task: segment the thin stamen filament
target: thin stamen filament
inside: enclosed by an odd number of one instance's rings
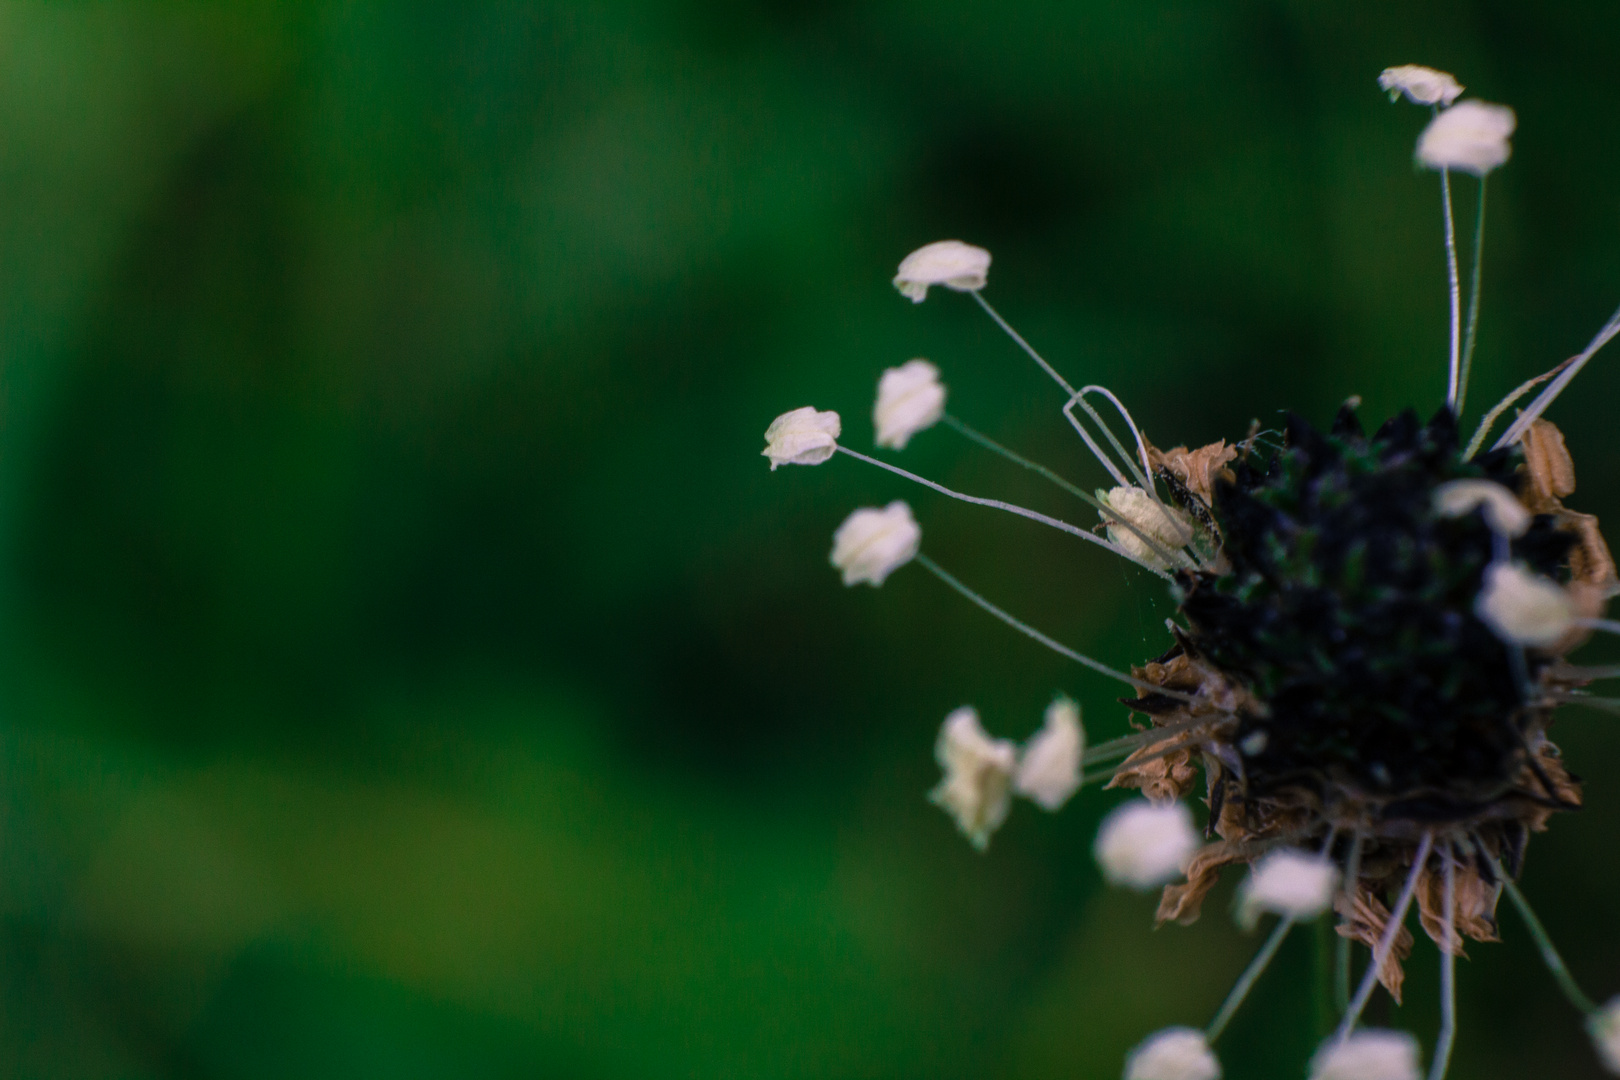
[[[1574,362],[1575,358],[1571,357],[1544,373],[1525,381],[1495,405],[1483,418],[1469,442],[1463,456],[1465,460],[1470,459],[1478,452],[1489,432],[1501,415],[1524,395],[1536,386],[1557,375]]]
[[[1294,925],[1293,917],[1283,917],[1277,925],[1262,947],[1239,978],[1215,1017],[1204,1031],[1206,1041],[1213,1043],[1221,1034],[1255,983],[1274,957],[1283,940]]]
[[[1074,404],[1079,404],[1099,427],[1115,451],[1131,470],[1141,486],[1157,499],[1157,494],[1150,476],[1150,465],[1144,440],[1133,418],[1120,400],[1110,391],[1099,385],[1090,385],[1082,388],[1065,408],[1066,415],[1073,416],[1066,410]],[[1099,415],[1085,400],[1085,396],[1094,392],[1108,399],[1128,425],[1137,447],[1137,454],[1134,458]]]
[[[1099,744],[1086,750],[1082,757],[1082,764],[1091,765],[1127,756],[1146,745],[1174,737],[1192,728],[1209,723],[1209,716],[1200,716],[1177,723],[1151,728]]]
[[[973,290],[972,294],[980,306],[997,324],[1028,355],[1072,398],[1076,392],[1073,387],[1018,333],[1009,324],[983,297],[981,290]]]
[[[1449,170],[1441,169],[1441,175],[1446,248],[1449,280],[1450,314],[1450,344],[1447,404],[1454,414],[1458,412],[1460,361],[1460,284],[1451,193],[1449,181]]]
[[[1141,689],[1168,696],[1186,702],[1195,701],[1191,696],[1156,686],[1117,671],[1095,660],[1065,646],[1001,609],[951,575],[926,555],[919,553],[914,559],[956,591],[1002,621],[1052,650],[1099,673]]]
[[[1515,883],[1497,868],[1506,892],[1519,912],[1546,965],[1566,997],[1577,1010],[1588,1015],[1594,1013],[1597,1008],[1594,1002],[1584,994],[1575,981],[1553,943],[1545,928]]]
[[[1449,849],[1442,853],[1444,865],[1444,901],[1441,955],[1441,1024],[1428,1080],[1444,1080],[1448,1068],[1456,1032],[1455,955],[1451,948],[1451,942],[1456,933],[1454,912],[1455,896],[1455,865],[1453,853]]]
[[[1455,414],[1460,418],[1464,410],[1471,369],[1471,362],[1476,343],[1481,291],[1483,241],[1486,200],[1486,178],[1483,174],[1480,179],[1479,195],[1472,255],[1472,266],[1469,305],[1461,365],[1460,382]]]
[[[891,464],[839,445],[837,451],[910,480],[957,500],[1003,510],[1050,526],[1095,543],[1170,581],[1172,576],[1165,571],[1136,559],[1113,543],[1088,531],[1044,514],[998,500],[973,496],[958,492]]]
[[[1335,1001],[1337,1009],[1342,1012],[1348,1009],[1350,994],[1352,940],[1340,934],[1336,943],[1335,964]],[[1353,900],[1359,879],[1360,866],[1365,836],[1358,830],[1353,837],[1347,860],[1343,882],[1346,896]]]
[[[1614,314],[1583,351],[1570,360],[1562,372],[1533,402],[1496,443],[1493,448],[1509,445],[1518,440],[1534,421],[1546,410],[1593,355],[1620,332],[1620,309]]]
[[[1150,754],[1129,763],[1132,767],[1149,762],[1161,759],[1202,741],[1202,736],[1195,736],[1174,741]],[[1098,770],[1082,777],[1082,783],[1087,784],[1106,779],[1113,780],[1125,767],[1125,762],[1118,765]]]
[[[998,443],[951,414],[946,413],[941,416],[944,423],[975,443],[1013,462],[1042,476],[1094,508],[1115,524],[1129,531],[1168,563],[1173,565],[1184,560],[1133,524],[1126,520],[1117,512],[1100,500],[1049,469],[1020,455]]]
[[[1337,1033],[1338,1040],[1343,1041],[1353,1031],[1378,981],[1378,972],[1398,937],[1415,894],[1416,886],[1433,845],[1432,833],[1425,832],[1414,857],[1412,867],[1397,902],[1354,997]]]

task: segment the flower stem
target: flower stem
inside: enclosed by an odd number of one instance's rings
[[[1589,1015],[1595,1012],[1597,1008],[1594,1002],[1581,991],[1557,950],[1546,930],[1515,883],[1501,873],[1506,891],[1527,927],[1542,956],[1544,962],[1568,1000],[1580,1012]]]

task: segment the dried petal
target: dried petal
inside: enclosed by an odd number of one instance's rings
[[[1376,952],[1391,914],[1379,899],[1364,887],[1357,887],[1353,897],[1341,893],[1335,898],[1334,908],[1343,921],[1335,928],[1339,935],[1361,943]],[[1402,926],[1379,968],[1378,979],[1397,1003],[1401,1003],[1401,990],[1404,980],[1402,961],[1410,955],[1414,940],[1411,932]]]
[[[1186,883],[1165,885],[1156,914],[1157,924],[1173,920],[1183,925],[1190,925],[1200,917],[1202,903],[1219,879],[1221,869],[1226,865],[1248,858],[1255,850],[1253,845],[1241,842],[1222,841],[1202,846],[1186,864]]]
[[[1182,445],[1163,452],[1150,446],[1148,450],[1149,462],[1156,469],[1167,469],[1184,486],[1208,506],[1213,506],[1213,489],[1216,478],[1233,479],[1233,474],[1225,467],[1238,456],[1236,447],[1230,447],[1222,440],[1190,451]]]

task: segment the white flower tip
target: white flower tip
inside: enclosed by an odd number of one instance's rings
[[[1014,789],[1048,811],[1055,811],[1063,805],[1080,786],[1084,738],[1079,706],[1071,700],[1060,697],[1047,708],[1042,729],[1030,740],[1021,754],[1014,780]]]
[[[861,581],[880,587],[889,575],[915,557],[919,549],[921,532],[907,503],[897,500],[882,508],[861,508],[851,513],[835,532],[830,563],[841,571],[844,585],[852,585]]]
[[[880,378],[873,415],[877,446],[902,450],[915,434],[935,424],[943,415],[947,389],[940,382],[938,368],[920,357],[895,368],[886,369]]]
[[[1573,626],[1577,614],[1570,595],[1555,582],[1534,573],[1521,564],[1491,563],[1484,572],[1484,584],[1475,602],[1475,614],[1503,640],[1527,647],[1550,647],[1566,635]]]
[[[1301,921],[1316,918],[1330,907],[1339,884],[1340,876],[1338,869],[1324,858],[1296,850],[1278,850],[1262,858],[1253,868],[1241,887],[1238,914],[1239,923],[1252,930],[1262,913],[1268,912]]]
[[[1186,862],[1200,846],[1190,811],[1182,803],[1155,804],[1143,799],[1125,803],[1113,810],[1101,823],[1094,846],[1094,855],[1106,878],[1112,883],[1147,889],[1166,883],[1180,874]]]
[[[1383,70],[1378,79],[1379,87],[1389,93],[1392,102],[1403,94],[1414,104],[1450,106],[1464,89],[1451,74],[1421,65],[1396,65]]]
[[[1176,1027],[1155,1033],[1133,1050],[1127,1058],[1124,1075],[1125,1080],[1220,1080],[1222,1070],[1203,1033],[1192,1028]]]
[[[976,849],[983,851],[987,847],[991,834],[1005,821],[1010,805],[1010,784],[1017,756],[1014,744],[1007,740],[992,739],[981,726],[977,712],[969,705],[950,712],[942,724],[936,745],[936,757],[944,772],[943,778],[930,794],[930,799],[949,813]]]
[[[1310,1080],[1420,1080],[1419,1045],[1411,1034],[1392,1030],[1362,1029],[1342,1039],[1334,1036],[1322,1045],[1312,1060],[1309,1073]]]
[[[1416,158],[1425,167],[1438,170],[1448,169],[1466,172],[1482,177],[1508,160],[1512,151],[1508,140],[1516,126],[1516,116],[1511,108],[1470,99],[1442,111],[1426,127],[1417,143]]]
[[[761,453],[770,459],[772,472],[782,464],[815,465],[828,460],[836,451],[841,425],[839,414],[833,411],[817,411],[814,407],[806,406],[783,414],[775,419],[765,433],[766,447]]]
[[[902,294],[918,304],[925,299],[930,285],[942,285],[957,291],[977,291],[985,286],[991,257],[987,250],[955,240],[943,240],[926,245],[909,254],[901,263],[893,283]]]
[[[1194,538],[1194,526],[1191,518],[1179,509],[1162,504],[1141,488],[1134,486],[1118,486],[1104,493],[1099,492],[1100,499],[1112,514],[1099,511],[1110,541],[1136,561],[1163,570],[1172,569],[1172,564],[1164,553],[1174,554]]]
[[[1505,486],[1491,481],[1478,479],[1464,479],[1444,483],[1435,489],[1433,503],[1436,513],[1448,517],[1459,517],[1481,509],[1487,525],[1497,534],[1509,537],[1520,537],[1529,529],[1532,519],[1531,512]]]
[[[1620,1075],[1620,997],[1615,997],[1588,1018],[1588,1029],[1600,1058],[1607,1069],[1612,1073]]]

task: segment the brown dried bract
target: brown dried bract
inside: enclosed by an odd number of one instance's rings
[[[1156,915],[1158,925],[1172,920],[1184,925],[1190,925],[1200,917],[1202,903],[1219,879],[1221,870],[1228,863],[1250,861],[1259,851],[1260,845],[1243,842],[1221,841],[1204,846],[1192,858],[1186,867],[1186,883],[1168,885],[1164,888]]]
[[[1613,557],[1593,515],[1567,510],[1560,500],[1574,493],[1576,485],[1573,462],[1561,431],[1549,421],[1538,419],[1523,433],[1522,444],[1530,485],[1524,502],[1533,512],[1555,515],[1562,529],[1575,534],[1578,542],[1569,559],[1573,582],[1589,586],[1599,601],[1620,592],[1620,580]]]
[[[1166,468],[1189,491],[1198,497],[1207,506],[1212,505],[1214,481],[1218,478],[1231,480],[1235,477],[1226,466],[1237,457],[1237,448],[1229,446],[1222,440],[1191,451],[1183,445],[1164,452],[1148,445],[1149,462],[1155,469]]]
[[[1391,913],[1373,893],[1363,886],[1357,888],[1353,897],[1342,892],[1335,900],[1334,908],[1342,920],[1336,929],[1339,935],[1361,943],[1376,953]],[[1414,942],[1411,932],[1402,926],[1378,970],[1378,979],[1397,1003],[1401,1003],[1401,989],[1404,982],[1404,970],[1401,962],[1409,956]]]
[[[1454,871],[1453,932],[1446,941],[1444,921],[1445,873],[1426,870],[1418,885],[1416,896],[1420,912],[1420,921],[1428,936],[1440,947],[1455,955],[1466,956],[1463,946],[1463,936],[1482,942],[1500,941],[1495,920],[1495,910],[1501,887],[1487,884],[1473,866],[1459,866]]]

